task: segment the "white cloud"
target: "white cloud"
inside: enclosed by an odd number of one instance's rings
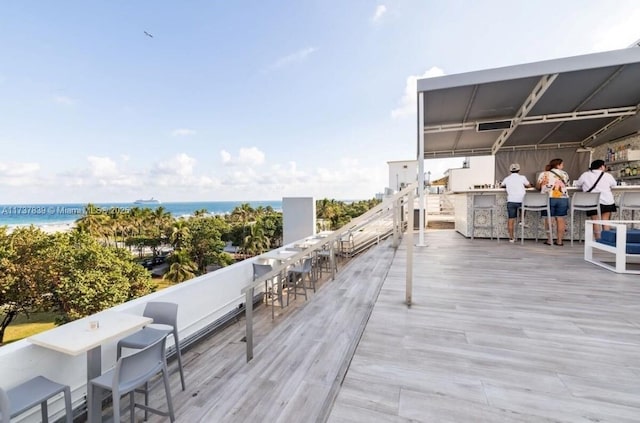
[[[28,162],[23,163],[15,162],[0,162],[0,177],[14,177],[27,176],[35,173],[40,170],[40,166],[38,163]]]
[[[188,177],[192,175],[197,160],[184,153],[181,153],[167,160],[156,163],[151,172],[156,175]]]
[[[381,4],[376,7],[374,14],[371,21],[375,23],[380,21],[385,13],[387,12],[387,8],[385,5]]]
[[[31,185],[38,185],[38,176],[37,174],[40,169],[40,165],[37,163],[24,162],[26,163],[14,162],[0,162],[0,186],[11,187],[23,187]]]
[[[252,166],[258,166],[264,163],[265,159],[265,154],[260,150],[256,147],[251,147],[249,148],[240,148],[238,156],[234,158],[230,153],[225,150],[221,150],[220,154],[223,164],[227,166],[237,166],[241,165]]]
[[[415,116],[416,111],[417,91],[417,81],[418,79],[435,77],[444,75],[443,70],[434,66],[425,72],[422,76],[417,76],[413,75],[406,78],[405,93],[400,102],[400,106],[392,110],[391,114],[392,118],[400,118],[410,116]]]
[[[195,135],[196,133],[196,131],[191,129],[184,128],[180,128],[173,131],[172,132],[172,136],[186,136]]]
[[[265,157],[264,153],[254,146],[250,148],[240,148],[238,160],[242,164],[253,165],[259,165],[264,163]]]
[[[54,102],[60,104],[68,106],[76,104],[76,100],[67,96],[59,95],[55,96],[54,97]]]
[[[118,176],[118,172],[119,173],[117,164],[111,158],[107,157],[102,157],[90,156],[86,159],[89,161],[91,175],[98,178],[112,178]]]
[[[304,61],[313,53],[317,51],[317,47],[307,47],[286,56],[280,58],[270,65],[268,67],[269,70],[273,70],[281,68],[295,63]]]

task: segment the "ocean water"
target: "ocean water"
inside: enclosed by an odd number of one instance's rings
[[[84,216],[85,203],[75,203],[71,204],[0,204],[0,226],[7,226],[11,227],[27,225],[46,226],[72,223]],[[161,206],[175,218],[192,215],[195,211],[205,209],[211,214],[221,214],[230,213],[236,207],[247,202],[253,208],[270,206],[277,211],[282,211],[282,201],[220,201],[218,202],[169,202],[158,204],[108,203],[92,203],[101,210],[107,211],[114,208],[126,211],[134,207],[155,209]]]

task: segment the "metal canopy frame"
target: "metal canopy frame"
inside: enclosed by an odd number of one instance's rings
[[[419,192],[424,183],[424,158],[463,157],[482,155],[495,155],[501,151],[551,149],[571,147],[580,148],[591,148],[640,132],[640,48],[628,48],[618,50],[424,79],[417,80],[418,140],[417,147]],[[420,245],[424,244],[423,232],[424,194],[420,191]]]
[[[561,146],[594,147],[637,132],[640,127],[640,48],[628,48],[613,51],[439,77],[418,80],[417,89],[422,98],[421,103],[423,125],[419,127],[425,139],[423,158],[454,157],[495,154],[503,149],[513,150],[539,148],[557,148]]]

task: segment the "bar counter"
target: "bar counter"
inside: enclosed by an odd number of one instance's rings
[[[455,230],[464,236],[470,238],[472,231],[472,212],[473,196],[477,194],[497,194],[497,207],[494,213],[494,229],[493,236],[508,240],[506,198],[506,188],[489,188],[487,189],[475,189],[463,191],[457,191],[450,194],[455,210]],[[481,238],[491,238],[491,229],[487,227],[482,227],[490,224],[490,212],[486,210],[477,210],[476,215],[476,226],[474,237]],[[526,212],[525,217],[525,228],[524,235],[526,239],[534,239],[536,235],[535,231],[540,212]],[[574,222],[574,240],[585,237],[583,233],[585,212],[578,212]],[[634,186],[618,186],[612,189],[616,204],[619,205],[619,198],[622,192],[640,192],[640,185]],[[619,212],[612,214],[612,219],[623,220],[631,220],[631,212],[627,211],[621,216]],[[566,216],[567,222],[567,230],[564,240],[570,240],[570,210]],[[547,239],[540,221],[538,239]],[[515,236],[519,239],[521,232],[520,226],[515,227]],[[569,197],[579,189],[568,187]],[[529,188],[527,192],[536,192],[535,188]]]

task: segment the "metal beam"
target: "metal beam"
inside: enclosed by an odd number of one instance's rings
[[[520,125],[540,124],[592,119],[612,118],[622,116],[634,116],[638,111],[638,106],[627,106],[614,108],[589,110],[561,113],[523,117],[520,122]],[[479,124],[486,123],[489,121],[475,121],[469,122],[440,125],[426,126],[424,132],[424,134],[471,130],[475,130]],[[494,120],[499,120],[502,118],[497,118]],[[502,120],[510,120],[506,118]]]
[[[584,139],[581,143],[581,145],[586,146],[590,145],[596,141],[597,137],[605,133],[612,128],[617,125],[621,122],[638,113],[640,105],[636,107],[636,113],[629,115],[621,115],[612,121],[609,122],[604,126],[589,136]]]
[[[535,105],[541,99],[543,95],[559,75],[560,74],[543,75],[518,111],[512,121],[512,126],[509,128],[504,130],[492,146],[492,155],[495,155],[497,152],[517,128],[522,120],[524,119]]]
[[[476,148],[460,149],[455,151],[447,149],[448,150],[442,150],[430,151],[425,153],[425,159],[465,157],[472,156],[492,155],[491,150],[488,148]],[[580,142],[576,141],[576,142],[555,143],[547,144],[534,144],[503,147],[502,150],[512,151],[531,150],[544,150],[549,149],[581,147],[584,145]]]

